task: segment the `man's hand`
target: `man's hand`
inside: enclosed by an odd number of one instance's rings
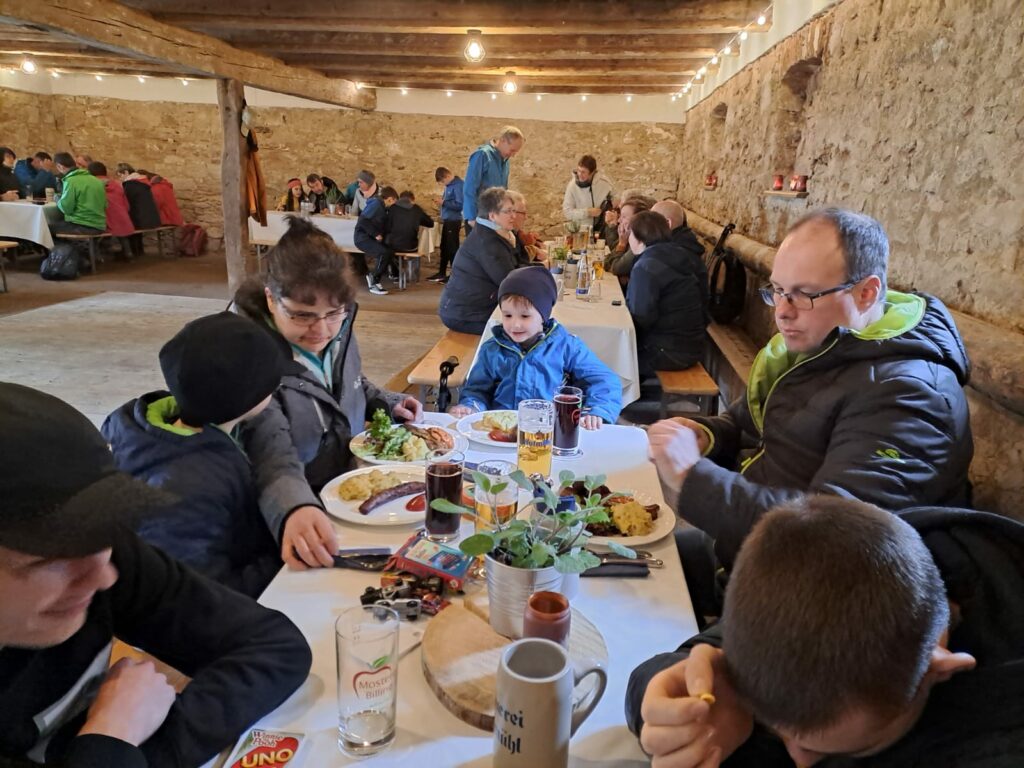
[[[302,506],[293,511],[287,519],[282,537],[281,557],[289,568],[295,570],[304,570],[308,567],[333,567],[333,556],[338,550],[336,534],[333,526],[322,509],[314,506]]]
[[[683,417],[674,417],[670,420],[675,422],[691,429],[697,437],[697,443],[702,455],[707,451],[710,441],[707,431],[697,422],[691,419]]]
[[[151,661],[139,661],[123,658],[110,668],[88,712],[87,719],[78,735],[95,734],[106,735],[137,746],[149,738],[162,724],[175,700],[176,693],[163,674],[158,672]]]
[[[422,419],[423,413],[423,406],[416,398],[410,397],[406,397],[393,408],[392,414],[395,418],[405,422],[418,423]]]
[[[678,492],[681,488],[687,473],[703,457],[699,446],[697,436],[693,429],[673,420],[662,420],[652,425],[648,431],[650,446],[650,459],[655,463],[661,481]]]
[[[593,430],[600,429],[603,423],[602,417],[590,414],[586,414],[581,417],[580,424],[584,429]]]
[[[652,768],[715,768],[750,736],[753,726],[753,719],[740,702],[725,672],[724,655],[720,650],[702,644],[694,647],[689,658],[664,670],[650,680],[640,710],[645,723],[639,736],[642,747],[652,758]],[[713,694],[714,704],[699,698],[703,694]]]
[[[15,190],[11,190],[3,193],[2,198],[3,201],[17,201],[19,198],[18,192]]]
[[[464,405],[457,405],[452,407],[448,410],[448,414],[456,418],[462,418],[476,412],[474,408]]]
[[[599,216],[602,210],[598,207],[592,207],[587,209],[587,214],[592,218]]]
[[[615,209],[610,209],[605,212],[604,219],[606,225],[611,226],[617,226],[619,219],[619,214]]]

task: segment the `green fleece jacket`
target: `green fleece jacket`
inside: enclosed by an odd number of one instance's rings
[[[106,230],[106,216],[107,200],[104,182],[93,176],[84,169],[78,168],[67,173],[63,178],[63,189],[57,204],[65,219],[72,223],[102,231]]]

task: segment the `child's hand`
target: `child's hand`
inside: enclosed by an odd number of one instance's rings
[[[451,415],[456,418],[461,418],[475,413],[475,411],[472,407],[463,405],[457,405],[450,408],[448,412]]]
[[[599,430],[603,423],[602,417],[590,414],[581,416],[580,424],[584,429],[591,430]]]

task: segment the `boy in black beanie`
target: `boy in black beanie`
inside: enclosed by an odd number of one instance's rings
[[[523,399],[552,399],[557,388],[567,383],[583,389],[583,403],[580,425],[588,429],[597,429],[605,422],[614,423],[620,414],[622,386],[619,377],[576,336],[572,335],[550,315],[557,298],[557,287],[551,274],[543,266],[529,266],[512,270],[498,286],[498,301],[502,319],[501,326],[493,328],[493,337],[485,341],[462,389],[459,404],[448,411],[451,415],[462,417],[478,411],[494,409],[515,410]]]
[[[160,363],[169,391],[155,391],[129,402],[106,418],[102,428],[119,469],[181,498],[178,504],[160,515],[147,518],[136,527],[140,536],[188,565],[226,585],[251,596],[258,596],[281,566],[277,547],[257,507],[257,494],[249,461],[233,435],[238,424],[259,414],[265,408],[290,363],[273,338],[250,320],[228,311],[190,322],[160,350]]]

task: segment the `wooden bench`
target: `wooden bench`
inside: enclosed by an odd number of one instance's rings
[[[399,279],[398,284],[399,290],[403,291],[407,289],[407,285],[410,278],[414,282],[418,282],[419,273],[419,267],[421,254],[417,252],[396,252],[395,256],[398,260],[398,271]],[[413,279],[413,267],[416,266],[416,279]]]
[[[459,361],[459,365],[448,378],[447,383],[449,387],[459,387],[463,384],[480,341],[481,336],[447,330],[443,336],[412,370],[408,375],[408,382],[419,386],[420,400],[425,403],[428,388],[440,386],[440,364],[450,357],[456,357]]]
[[[679,397],[696,400],[702,415],[716,415],[719,390],[715,382],[701,364],[697,363],[689,368],[678,371],[655,371],[662,390],[661,407],[661,418],[666,418],[669,397]]]
[[[706,365],[707,369],[718,384],[726,403],[731,402],[745,391],[750,377],[751,369],[759,348],[739,326],[721,325],[713,322],[707,327],[708,335],[714,344],[708,345]]]
[[[159,256],[164,259],[164,250],[163,235],[169,231],[171,234],[172,255],[175,253],[175,234],[177,227],[173,225],[161,225],[163,226],[145,229],[137,229],[133,234],[139,235],[154,234],[156,235]]]
[[[6,251],[11,248],[17,248],[18,244],[17,242],[0,240],[0,282],[2,282],[2,292],[8,292],[8,287],[6,273],[5,269]]]
[[[114,236],[109,233],[86,234],[68,233],[61,233],[56,235],[56,239],[72,241],[87,241],[91,275],[97,273],[97,268],[98,242],[105,238]]]

